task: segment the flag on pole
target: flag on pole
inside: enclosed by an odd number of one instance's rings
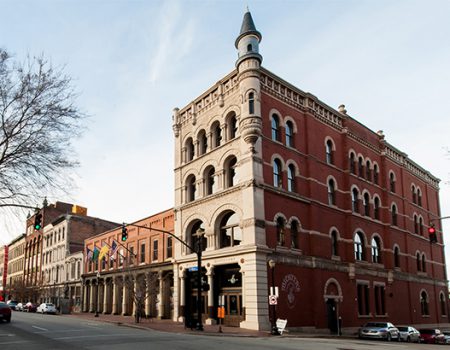
[[[99,253],[100,252],[98,248],[95,245],[94,248],[92,257],[92,261],[94,261],[98,259]]]
[[[103,244],[103,245],[100,251],[98,258],[100,260],[108,253],[109,249],[109,248],[108,244],[104,243]]]
[[[114,240],[111,246],[109,256],[110,254],[110,259],[113,260],[115,259],[116,253],[118,249],[118,245],[115,240]]]
[[[85,262],[92,260],[92,254],[93,254],[92,250],[87,247],[86,246],[86,251]]]

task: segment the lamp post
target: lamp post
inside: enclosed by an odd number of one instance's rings
[[[194,236],[197,237],[196,253],[197,255],[197,321],[196,330],[203,331],[202,316],[202,303],[201,299],[202,291],[201,268],[202,252],[202,238],[205,232],[203,228],[198,228]]]
[[[97,271],[97,276],[96,274],[97,279],[97,283],[96,289],[97,289],[96,293],[95,308],[95,313],[94,317],[99,317],[98,308],[99,294],[99,283],[100,273],[101,272]]]
[[[270,306],[272,310],[271,329],[271,334],[274,335],[279,335],[279,333],[276,324],[276,306],[275,304],[271,304]],[[277,293],[275,292],[276,288],[275,289],[274,273],[276,262],[272,259],[271,258],[268,262],[269,266],[271,270],[271,295],[276,295]]]

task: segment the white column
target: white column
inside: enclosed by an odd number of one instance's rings
[[[113,289],[112,306],[112,313],[113,315],[117,315],[118,313],[118,301],[119,289],[118,282],[116,277],[114,277],[112,281],[113,285]]]
[[[94,293],[95,287],[93,283],[93,280],[91,280],[90,283],[90,297],[89,308],[89,312],[94,312],[94,308],[95,298]]]
[[[87,312],[88,310],[88,294],[86,282],[84,282],[83,287],[83,301],[82,310],[83,312]]]
[[[159,286],[158,297],[158,313],[157,318],[161,320],[164,314],[164,295],[163,291],[164,287],[163,282],[163,272],[159,270],[158,275]]]
[[[126,276],[124,274],[123,279],[123,286],[122,305],[122,315],[127,315],[128,303],[129,294],[127,286]]]
[[[178,295],[179,303],[179,310],[178,321],[180,322],[184,322],[185,304],[185,275],[184,270],[182,270],[180,276],[178,280],[179,282],[179,297]]]
[[[209,286],[208,297],[208,317],[205,321],[205,324],[209,324],[209,325],[217,323],[213,317],[214,313],[214,300],[213,279],[214,275],[213,268],[212,266],[211,268],[207,270],[207,277]]]
[[[145,314],[147,317],[150,316],[151,312],[151,300],[150,296],[151,292],[150,290],[151,286],[150,287],[151,277],[151,273],[146,273],[145,276],[145,284],[146,282],[145,291],[146,295],[145,302]]]
[[[138,290],[138,280],[137,275],[135,279],[134,278],[133,288],[134,288],[133,292],[132,311],[132,316],[135,316],[137,311],[136,302],[136,294]]]
[[[103,296],[103,314],[107,314],[109,311],[108,302],[109,304],[109,296],[110,286],[107,282],[106,278],[104,279]]]

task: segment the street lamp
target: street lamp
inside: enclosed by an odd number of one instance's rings
[[[202,238],[205,232],[203,228],[198,228],[196,232],[193,236],[197,237],[196,253],[197,255],[197,321],[196,330],[203,331],[202,316],[202,303],[201,299],[202,291],[201,266],[202,254]]]
[[[276,305],[272,302],[270,306],[272,310],[271,329],[271,334],[274,335],[279,335],[278,329],[276,325]],[[271,270],[271,295],[275,296],[276,294],[275,290],[276,290],[275,286],[274,275],[276,262],[272,259],[271,258],[268,262],[269,266]]]
[[[100,273],[101,272],[97,271],[97,276],[96,274],[97,280],[97,285],[96,289],[97,289],[96,295],[95,306],[95,313],[94,317],[99,317],[98,308],[99,294],[99,283]]]

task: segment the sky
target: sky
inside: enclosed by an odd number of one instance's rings
[[[131,222],[174,207],[174,198],[172,109],[184,107],[208,88],[234,69],[237,53],[234,45],[247,5],[262,36],[260,47],[264,67],[304,91],[310,92],[334,109],[345,103],[348,114],[374,131],[383,130],[386,140],[441,180],[440,193],[442,216],[450,216],[450,158],[448,154],[450,125],[450,49],[450,0],[353,0],[241,1],[169,0],[165,1],[131,0],[1,0],[0,45],[21,61],[27,56],[44,55],[56,66],[63,66],[79,95],[76,105],[89,116],[85,134],[73,143],[73,150],[81,164],[74,174],[77,186],[66,195],[48,198],[49,202],[64,201],[87,207],[89,215],[117,222]],[[25,214],[18,219],[0,210],[0,244],[6,244],[25,230]],[[450,219],[443,221],[447,260],[450,264]]]

